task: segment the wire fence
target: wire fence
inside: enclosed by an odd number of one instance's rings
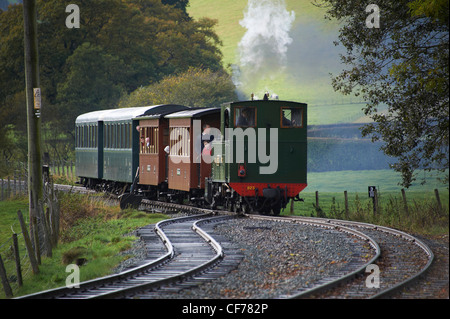
[[[41,262],[41,255],[52,257],[52,249],[57,246],[59,234],[59,226],[60,210],[59,203],[54,190],[54,185],[51,178],[44,180],[44,201],[39,201],[37,208],[34,212],[35,216],[31,220],[27,214],[28,220],[24,219],[21,211],[19,210],[10,227],[11,231],[11,237],[6,236],[3,232],[2,237],[3,242],[0,242],[0,277],[4,291],[0,292],[0,297],[4,296],[7,298],[13,297],[21,287],[24,279],[29,277],[31,273],[36,274],[39,272],[39,266]]]
[[[32,273],[32,269],[25,243],[24,237],[21,231],[16,234],[16,228],[20,229],[18,218],[12,226],[11,224],[11,237],[7,240],[1,243],[0,244],[0,266],[0,270],[3,288],[3,293],[5,297],[11,297],[16,294],[19,289],[23,284],[23,280],[30,277]]]
[[[16,163],[11,176],[0,178],[0,201],[2,201],[20,196],[26,196],[28,193],[28,176],[26,164],[22,163]],[[49,165],[45,165],[42,170],[48,170],[48,175],[51,175],[56,182],[67,184],[76,180],[76,173],[75,166],[73,161],[63,161],[59,162],[53,162]]]

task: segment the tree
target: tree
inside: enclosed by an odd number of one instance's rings
[[[189,0],[161,0],[162,3],[166,5],[172,5],[176,8],[181,10],[185,15],[188,19],[189,17],[186,10],[186,9],[189,5]]]
[[[121,107],[130,107],[146,105],[168,104],[172,103],[196,107],[218,107],[223,103],[236,100],[235,86],[232,82],[231,78],[226,72],[214,72],[208,69],[204,70],[197,68],[192,68],[179,75],[174,75],[164,78],[161,82],[137,89],[128,96],[123,98],[118,105]]]
[[[205,18],[198,21],[188,18],[185,9],[189,1],[171,1],[163,3],[159,0],[76,0],[72,2],[56,0],[37,0],[38,18],[38,34],[41,90],[43,95],[42,121],[45,138],[44,147],[51,157],[61,154],[67,159],[67,145],[73,145],[74,118],[83,112],[116,107],[120,97],[134,91],[139,87],[156,83],[168,75],[183,73],[191,67],[206,68],[216,71],[223,71],[220,48],[221,43],[214,31],[216,21]],[[14,134],[20,130],[20,115],[26,110],[17,97],[24,94],[23,5],[12,5],[5,11],[0,11],[0,125],[3,137],[0,143],[0,151],[10,156],[10,146],[17,142]],[[80,6],[80,28],[66,28],[66,7],[70,2]],[[57,139],[59,145],[68,144],[58,151],[53,151]]]
[[[375,122],[365,126],[362,132],[363,136],[371,136],[373,141],[383,140],[381,150],[398,161],[390,166],[403,175],[402,186],[409,187],[416,178],[415,170],[420,169],[446,171],[449,163],[449,83],[448,79],[449,37],[448,0],[385,0],[377,2],[380,14],[380,28],[370,28],[366,21],[371,12],[366,12],[366,8],[372,1],[346,0],[325,0],[319,5],[327,9],[327,18],[339,20],[342,24],[338,43],[346,47],[346,53],[341,56],[342,62],[349,67],[333,78],[334,89],[345,94],[361,95],[367,103],[364,109],[366,115],[370,115]],[[384,106],[388,108],[381,113],[378,111]]]
[[[160,28],[161,32],[157,34],[154,44],[154,47],[159,56],[158,61],[158,69],[163,75],[174,74],[178,74],[186,71],[189,67],[206,68],[216,71],[223,70],[221,62],[222,54],[218,47],[223,44],[213,30],[217,20],[207,18],[203,18],[198,21],[181,21],[176,26],[168,25]]]
[[[53,121],[62,121],[64,127],[70,127],[74,126],[75,118],[80,114],[100,109],[106,109],[117,104],[121,96],[125,90],[124,83],[126,79],[127,67],[124,63],[115,56],[105,53],[102,48],[85,42],[83,45],[79,46],[71,56],[66,60],[67,75],[65,81],[59,84],[58,89],[58,94],[56,99],[58,107],[62,112]],[[60,113],[56,109],[53,114]]]

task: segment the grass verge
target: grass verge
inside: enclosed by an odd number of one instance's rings
[[[407,203],[406,208],[400,192],[383,192],[379,197],[377,210],[374,215],[373,200],[369,198],[367,193],[349,192],[347,196],[348,200],[348,213],[346,213],[344,192],[340,193],[319,193],[319,207],[316,206],[316,197],[315,193],[302,193],[301,196],[305,202],[295,202],[293,215],[320,217],[350,220],[376,224],[398,229],[406,232],[427,235],[449,235],[449,196],[448,192],[440,192],[440,197],[441,207],[439,207],[434,192],[407,192]],[[282,214],[285,215],[292,215],[288,206]]]
[[[80,262],[84,263],[80,268],[80,280],[84,281],[107,275],[123,261],[131,257],[127,252],[138,238],[129,234],[135,229],[169,218],[162,214],[148,214],[140,211],[132,210],[121,211],[116,205],[110,205],[104,202],[101,197],[76,194],[61,194],[59,199],[61,207],[61,228],[60,241],[57,247],[53,249],[51,258],[42,256],[42,261],[39,267],[40,273],[36,275],[32,274],[26,255],[26,251],[23,244],[23,237],[19,238],[20,248],[20,255],[23,262],[22,271],[24,279],[23,287],[18,288],[14,260],[10,250],[12,233],[10,229],[12,224],[15,232],[20,233],[20,228],[17,218],[17,210],[21,209],[26,217],[28,213],[28,204],[26,199],[12,200],[0,202],[0,247],[0,253],[5,263],[7,273],[15,297],[66,285],[66,279],[70,272],[66,272],[67,264]],[[4,291],[0,290],[0,298],[5,298]]]

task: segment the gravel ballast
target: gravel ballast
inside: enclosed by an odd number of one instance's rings
[[[236,269],[222,277],[193,288],[184,289],[175,293],[161,293],[156,298],[194,298],[198,299],[249,298],[279,298],[294,292],[301,287],[308,286],[326,276],[346,272],[346,268],[351,261],[358,260],[363,264],[372,257],[373,252],[370,246],[357,237],[350,236],[339,231],[283,222],[269,221],[262,221],[240,218],[209,226],[208,230],[219,243],[224,242],[225,258],[229,254],[235,255],[237,251],[243,255],[243,259]]]

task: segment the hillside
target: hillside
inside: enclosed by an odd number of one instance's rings
[[[288,29],[289,43],[284,44],[286,50],[282,64],[275,61],[279,55],[271,53],[263,59],[261,63],[250,67],[246,70],[241,67],[241,80],[245,79],[244,83],[241,88],[243,98],[248,98],[253,91],[260,98],[266,91],[277,94],[282,100],[291,100],[308,103],[309,107],[308,125],[318,125],[353,122],[362,123],[371,120],[364,117],[362,110],[363,106],[357,98],[346,97],[332,90],[330,73],[337,75],[343,68],[340,62],[339,53],[343,49],[332,44],[338,37],[338,24],[324,19],[325,10],[314,6],[311,0],[285,0],[286,8],[277,8],[269,14],[265,11],[252,10],[246,15],[254,20],[248,19],[247,26],[254,33],[262,30],[262,26],[267,25],[269,17],[276,13],[284,12],[284,16],[279,15],[276,26],[287,27],[282,25],[292,21]],[[205,0],[190,0],[189,14],[196,19],[203,17],[208,17],[219,20],[215,30],[223,42],[222,50],[225,65],[230,65],[230,71],[240,65],[238,45],[248,30],[240,24],[247,12],[248,1],[224,0],[217,1]],[[0,0],[0,7],[5,9],[7,4],[22,2],[18,0]],[[265,0],[258,0],[254,4],[283,3],[283,1]],[[252,50],[252,43],[243,42],[242,48]],[[270,49],[270,41],[266,46],[264,54]],[[256,34],[253,40],[260,35]],[[253,72],[257,67],[258,71]]]
[[[23,1],[19,0],[0,0],[0,9],[5,10],[8,8],[8,5],[13,4],[21,3]]]
[[[324,10],[313,5],[311,0],[286,0],[286,9],[288,13],[295,12],[295,18],[289,31],[289,37],[293,40],[287,47],[285,62],[281,67],[275,63],[274,68],[270,67],[271,61],[266,60],[262,71],[253,76],[250,84],[244,86],[244,92],[247,97],[253,92],[258,96],[262,96],[265,91],[277,94],[280,99],[300,101],[308,103],[310,107],[308,123],[312,125],[352,122],[358,122],[364,114],[361,110],[364,105],[359,103],[358,99],[346,97],[333,91],[331,84],[330,73],[337,74],[344,68],[340,63],[339,53],[342,48],[336,47],[333,43],[338,37],[338,24],[324,19]],[[195,18],[207,17],[219,20],[215,30],[223,42],[224,65],[239,64],[240,56],[237,46],[248,29],[239,24],[244,19],[244,15],[247,11],[247,1],[223,0],[219,1],[201,0],[190,0],[189,14]],[[263,10],[260,17],[253,13],[255,24],[249,28],[258,30],[267,20]],[[271,1],[258,1],[263,4]]]

